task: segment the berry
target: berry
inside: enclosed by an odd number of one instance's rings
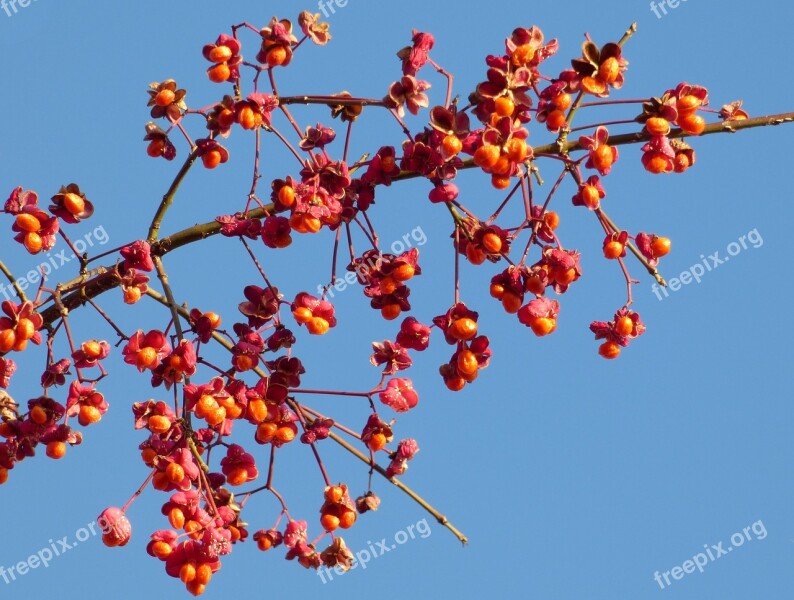
[[[85,209],[85,201],[80,195],[73,193],[67,193],[64,197],[64,206],[70,214],[74,215],[82,213]]]
[[[59,441],[52,441],[47,444],[46,449],[46,455],[51,458],[57,460],[63,458],[66,452],[66,443]]]
[[[189,562],[182,565],[179,572],[179,576],[180,580],[184,583],[188,583],[192,581],[196,578],[196,567],[195,563]]]
[[[8,478],[8,471],[6,468],[0,467],[0,485],[2,485],[7,482]]]
[[[458,354],[456,364],[458,370],[462,376],[472,375],[477,372],[479,368],[479,364],[476,355],[471,350],[465,349]]]
[[[209,151],[202,155],[202,162],[205,168],[209,169],[213,169],[217,167],[222,161],[222,155],[220,151],[216,149]]]
[[[166,469],[166,475],[171,483],[175,484],[179,484],[183,481],[185,477],[185,473],[183,467],[177,463],[170,463]]]
[[[307,329],[311,335],[322,335],[326,334],[330,330],[330,326],[329,322],[325,319],[321,317],[313,317],[306,325]]]
[[[49,419],[49,418],[46,412],[42,407],[37,405],[32,408],[29,415],[31,420],[38,425],[44,425]]]
[[[442,142],[442,147],[444,152],[446,156],[450,157],[459,154],[462,149],[463,145],[460,139],[454,134],[451,134],[446,136]]]
[[[387,440],[386,436],[382,433],[374,433],[367,442],[368,448],[373,452],[377,452],[386,446]]]
[[[610,341],[606,341],[600,345],[598,352],[601,356],[609,360],[614,359],[618,357],[621,351],[620,345],[614,342]]]
[[[464,317],[456,320],[452,323],[448,330],[449,335],[458,341],[467,341],[476,336],[478,328],[476,323],[472,318]]]
[[[154,103],[158,106],[162,107],[166,107],[172,104],[176,97],[175,92],[171,90],[166,88],[161,90],[155,95],[154,99]]]
[[[619,335],[624,336],[628,336],[632,334],[634,330],[634,322],[631,318],[627,316],[623,316],[616,320],[615,325],[615,330]]]
[[[474,265],[480,265],[485,261],[487,256],[485,252],[470,242],[466,247],[466,256],[469,261]]]
[[[517,47],[514,51],[511,58],[511,62],[513,66],[520,67],[528,64],[535,58],[535,48],[529,44],[524,44]]]
[[[617,58],[613,57],[610,57],[600,65],[598,73],[599,77],[603,80],[603,82],[610,85],[616,82],[620,73],[620,64]]]
[[[24,213],[19,213],[15,219],[15,223],[20,230],[24,232],[37,232],[41,227],[41,223],[38,218],[30,214]]]
[[[505,151],[508,159],[515,162],[521,162],[525,160],[528,154],[528,147],[525,141],[519,138],[511,138],[505,145]]]
[[[500,150],[498,146],[486,144],[476,150],[473,156],[473,159],[476,165],[484,169],[490,169],[495,165],[500,157]]]
[[[352,510],[347,510],[341,514],[339,526],[343,529],[349,529],[355,522],[357,517],[357,513]]]
[[[556,319],[549,317],[535,317],[530,322],[530,327],[536,336],[541,337],[548,335],[555,331],[556,327]]]
[[[624,251],[625,247],[624,245],[617,241],[613,240],[605,244],[603,250],[604,256],[608,259],[616,259],[622,256]]]
[[[521,307],[523,301],[520,296],[512,292],[507,291],[509,292],[505,292],[501,300],[504,310],[509,314],[516,314]]]
[[[703,133],[706,124],[704,119],[700,115],[694,114],[679,116],[678,122],[679,126],[687,133],[694,135],[699,135]]]
[[[512,116],[515,110],[515,104],[509,97],[505,96],[501,96],[495,100],[495,112],[501,117],[507,117]]]
[[[501,252],[503,245],[501,238],[497,234],[492,232],[487,232],[483,237],[481,243],[483,247],[488,253],[493,254],[497,254]]]
[[[593,185],[587,184],[582,188],[581,195],[583,204],[589,209],[594,210],[598,208],[600,204],[600,194],[597,188]]]
[[[652,250],[655,257],[662,257],[666,255],[670,252],[671,248],[671,239],[664,237],[657,237],[652,243]]]
[[[701,106],[701,100],[693,95],[687,95],[678,99],[677,104],[677,109],[680,117],[692,114]]]
[[[323,529],[329,532],[335,531],[340,525],[340,518],[332,514],[323,514],[321,517],[320,522]]]
[[[171,426],[171,422],[167,417],[160,415],[152,415],[148,420],[148,428],[152,433],[159,434],[163,434],[169,431]]]
[[[40,252],[43,246],[43,241],[41,237],[38,233],[34,232],[26,233],[23,244],[28,251],[32,254]]]
[[[166,142],[164,138],[157,138],[152,140],[147,147],[146,151],[149,156],[153,158],[157,158],[163,155],[166,146]]]
[[[608,145],[600,145],[594,152],[592,160],[594,167],[601,172],[607,171],[613,165],[614,159],[613,148]]]
[[[82,427],[97,423],[102,419],[102,415],[98,408],[94,406],[82,405],[78,414],[78,421]]]
[[[557,212],[551,211],[547,211],[543,216],[543,220],[550,229],[556,230],[560,222],[560,218]]]
[[[555,108],[561,111],[564,111],[568,109],[572,106],[572,98],[570,94],[566,93],[561,93],[554,97],[551,101]]]
[[[393,270],[391,276],[395,280],[401,282],[409,280],[415,275],[415,267],[408,263],[403,263]]]
[[[394,320],[401,314],[402,310],[399,304],[394,303],[385,305],[381,309],[381,313],[384,319],[389,320]]]
[[[552,132],[556,132],[560,130],[566,122],[566,116],[564,111],[559,109],[555,109],[547,114],[546,119],[546,126],[548,130]]]
[[[289,208],[294,204],[295,200],[295,191],[293,187],[288,185],[285,185],[279,190],[278,195],[278,200],[284,207]]]
[[[671,128],[668,120],[661,117],[650,117],[646,123],[646,130],[652,135],[657,136],[659,135],[664,136],[669,134]]]
[[[271,47],[268,51],[266,57],[266,61],[269,67],[282,66],[286,61],[288,56],[287,49],[283,46],[277,45]]]
[[[210,50],[209,55],[209,60],[215,63],[222,63],[227,61],[233,56],[233,52],[229,47],[224,45],[219,45],[221,46],[216,46]]]
[[[501,175],[493,174],[491,180],[492,186],[496,189],[502,190],[507,188],[510,184],[511,178],[507,175]]]
[[[207,74],[210,80],[215,83],[222,83],[227,81],[231,75],[231,71],[228,65],[224,63],[220,63],[212,66],[207,69]]]

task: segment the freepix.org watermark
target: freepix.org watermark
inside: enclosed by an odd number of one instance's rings
[[[420,247],[427,243],[428,239],[420,225],[410,232],[403,235],[402,238],[396,240],[391,244],[390,249],[392,254],[399,255],[415,247]],[[333,289],[340,293],[344,291],[348,286],[352,285],[358,281],[359,272],[351,271],[346,274],[344,278],[336,278],[332,285],[328,286],[324,296],[332,300],[335,295]],[[376,258],[357,266],[357,271],[365,271],[374,267]],[[321,295],[326,287],[322,284],[317,284],[317,292]]]
[[[349,570],[353,570],[360,566],[362,570],[366,569],[369,562],[397,549],[409,541],[417,538],[424,539],[430,536],[432,532],[428,522],[426,518],[408,526],[394,535],[392,544],[388,538],[383,538],[374,544],[368,540],[367,547],[356,552],[350,561]],[[341,576],[349,572],[342,566],[338,565],[332,568],[322,567],[316,571],[324,584],[334,580],[334,575]]]
[[[27,8],[33,2],[37,0],[0,0],[0,8],[5,12],[8,17],[12,17],[14,15],[18,13],[20,8]]]
[[[329,18],[330,14],[336,14],[336,8],[343,8],[347,6],[349,0],[319,0],[318,4],[318,8],[322,11],[324,17]]]
[[[656,571],[653,578],[662,590],[669,586],[675,581],[683,579],[685,575],[693,573],[696,569],[702,574],[706,566],[731,552],[735,549],[742,547],[745,543],[754,540],[764,540],[767,536],[767,530],[762,520],[758,520],[752,524],[733,534],[730,539],[730,546],[724,547],[725,542],[720,541],[716,544],[704,544],[705,552],[699,552],[690,559],[683,562],[680,566],[676,565],[669,570],[662,573]]]
[[[77,530],[72,538],[65,536],[57,540],[49,539],[47,546],[30,555],[26,559],[8,567],[0,564],[0,577],[6,585],[10,585],[19,578],[41,567],[47,568],[53,560],[78,546],[80,543],[84,543],[96,536],[106,533],[112,529],[112,524],[106,522],[103,517],[91,522]]]
[[[661,0],[660,2],[654,1],[650,1],[650,8],[653,13],[660,19],[668,14],[668,6],[671,10],[680,6],[681,2],[685,2],[688,0]]]
[[[39,264],[36,269],[30,270],[24,277],[16,279],[16,285],[24,292],[31,286],[35,285],[48,276],[55,271],[78,257],[68,249],[64,249],[58,252],[48,252],[46,256],[47,260]],[[99,226],[82,237],[72,241],[75,250],[81,255],[97,244],[104,247],[110,239],[103,226]],[[0,299],[9,300],[17,295],[16,289],[10,284],[0,283]]]
[[[723,255],[719,250],[712,254],[700,256],[701,261],[693,265],[687,270],[681,273],[679,277],[670,279],[666,288],[655,283],[651,285],[651,290],[660,302],[671,295],[668,289],[673,292],[679,291],[682,287],[693,282],[700,283],[706,274],[729,262],[731,258],[736,256],[748,249],[757,249],[764,245],[764,241],[757,228],[756,228],[732,242],[726,248],[727,256]]]

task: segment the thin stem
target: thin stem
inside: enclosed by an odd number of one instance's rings
[[[177,191],[198,156],[197,150],[193,149],[180,169],[163,198],[154,216],[148,231],[147,239],[150,244],[156,241],[158,236],[159,230],[163,220],[168,210],[172,204]]]
[[[0,262],[0,272],[2,272],[8,280],[17,293],[22,303],[27,302],[28,300],[25,294],[18,284],[16,280],[11,272],[1,259]]]

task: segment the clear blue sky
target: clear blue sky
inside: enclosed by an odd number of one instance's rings
[[[540,341],[486,297],[493,268],[464,268],[463,298],[481,313],[481,330],[491,336],[495,359],[477,382],[456,396],[446,392],[435,370],[449,350],[438,338],[410,375],[421,393],[420,406],[398,420],[398,437],[415,436],[422,450],[403,479],[444,512],[472,541],[466,549],[432,520],[431,532],[328,584],[275,552],[262,555],[250,543],[235,549],[204,595],[207,599],[257,595],[373,594],[380,598],[531,598],[540,600],[786,598],[794,585],[794,488],[792,484],[791,283],[786,264],[792,216],[787,151],[794,139],[794,126],[697,139],[698,165],[683,176],[652,177],[641,169],[638,146],[626,148],[608,183],[607,209],[624,228],[667,234],[675,248],[662,269],[671,278],[755,229],[763,241],[660,302],[637,266],[636,306],[649,329],[614,363],[599,358],[587,324],[610,317],[625,297],[620,272],[600,257],[602,236],[588,211],[570,206],[570,187],[558,199],[565,245],[582,249],[585,277],[565,296],[557,334]],[[212,103],[221,89],[205,80],[201,46],[244,19],[263,26],[272,15],[294,18],[312,2],[197,1],[109,3],[38,0],[9,17],[0,9],[0,47],[4,61],[4,140],[0,145],[0,195],[21,184],[48,199],[62,183],[78,182],[98,208],[83,233],[102,225],[114,246],[141,237],[178,164],[148,159],[143,141],[148,83],[175,77],[193,107]],[[433,57],[456,75],[456,91],[465,97],[484,74],[484,55],[499,52],[513,27],[536,25],[563,47],[546,72],[553,73],[577,55],[585,30],[601,43],[616,39],[634,19],[640,30],[625,49],[630,65],[622,97],[654,96],[684,80],[708,86],[715,107],[742,97],[751,116],[791,110],[790,60],[784,55],[794,11],[788,4],[763,0],[742,7],[689,0],[658,19],[645,1],[433,4],[416,0],[388,3],[351,0],[330,18],[334,38],[326,48],[309,47],[281,77],[283,93],[333,93],[342,89],[379,98],[400,72],[394,53],[409,42],[412,27],[437,35]],[[111,360],[113,376],[101,385],[111,406],[109,414],[58,464],[41,456],[21,464],[0,492],[0,565],[9,567],[66,535],[72,538],[106,506],[123,504],[147,474],[136,452],[143,433],[132,431],[131,403],[152,397],[145,379]],[[166,496],[149,490],[129,511],[135,533],[128,547],[109,551],[95,537],[10,584],[0,581],[2,599],[175,597],[184,591],[144,549],[150,532],[166,525],[158,510]],[[426,184],[405,184],[381,192],[372,215],[383,240],[394,240],[420,226],[429,242],[421,248],[423,270],[412,295],[416,315],[423,321],[446,310],[452,298],[448,213],[426,201]],[[369,342],[393,336],[396,326],[379,321],[358,290],[337,296],[340,327],[327,337],[298,345],[312,387],[366,389],[378,379],[368,362]],[[257,280],[235,241],[217,240],[167,257],[177,297],[233,317],[243,284]],[[195,169],[163,226],[166,232],[239,209],[250,183],[251,137],[234,133],[231,162],[213,172]],[[280,255],[268,253],[266,267],[288,294],[313,289],[328,276],[330,236],[326,233]],[[345,539],[355,550],[388,538],[428,515],[384,481],[375,484],[384,501],[377,515],[365,515]],[[322,481],[304,447],[286,450],[276,478],[293,511],[316,524]],[[752,540],[661,590],[653,573],[666,572],[760,521]],[[372,110],[352,138],[357,155],[400,140],[400,132],[386,116]],[[163,327],[168,316],[145,303],[124,311],[116,294],[101,301],[126,329]],[[332,477],[363,491],[367,473],[358,462],[328,445],[322,447]],[[367,408],[353,399],[318,399],[313,405],[360,429]],[[499,200],[485,177],[464,175],[465,199],[484,213]],[[4,218],[0,255],[22,273],[36,261],[20,256]],[[18,375],[13,393],[19,400],[35,395],[41,360]],[[270,523],[278,508],[266,498],[250,504],[252,530]],[[112,339],[110,329],[77,313],[74,328]],[[291,166],[282,155],[264,163],[265,177],[283,176]],[[433,103],[442,103],[443,82],[428,71]],[[306,123],[329,120],[322,109],[296,111]],[[602,114],[609,120],[629,114],[616,109]]]

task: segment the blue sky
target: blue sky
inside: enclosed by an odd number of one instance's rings
[[[420,392],[420,406],[398,420],[398,437],[416,437],[422,449],[405,478],[471,539],[466,549],[431,518],[427,537],[418,536],[361,568],[327,583],[274,552],[262,555],[249,544],[236,548],[203,596],[212,599],[248,593],[374,595],[388,600],[406,597],[527,597],[540,600],[757,598],[785,598],[794,584],[794,487],[791,482],[791,283],[785,263],[792,211],[785,151],[793,141],[794,127],[784,126],[693,140],[699,163],[683,176],[654,177],[642,171],[638,146],[621,148],[621,158],[608,181],[608,213],[626,229],[662,232],[673,239],[673,251],[661,267],[672,278],[752,232],[757,243],[660,302],[635,262],[635,303],[649,330],[614,363],[599,359],[588,323],[609,318],[625,299],[621,272],[601,258],[602,234],[590,214],[569,204],[570,186],[557,199],[565,245],[582,249],[585,275],[562,300],[562,315],[556,335],[539,340],[487,296],[492,267],[463,267],[462,299],[481,313],[481,330],[490,336],[495,357],[476,383],[457,395],[446,392],[435,370],[450,352],[438,338],[409,374]],[[262,27],[273,14],[290,18],[317,5],[294,1],[160,2],[108,3],[38,0],[9,17],[0,9],[0,41],[6,85],[0,102],[6,131],[0,149],[0,194],[20,185],[48,198],[63,184],[76,181],[98,207],[92,221],[76,230],[79,236],[102,226],[113,247],[141,237],[178,165],[147,158],[143,141],[148,83],[175,77],[194,107],[217,101],[220,88],[206,81],[201,47],[244,19]],[[379,98],[400,73],[394,53],[409,42],[412,27],[437,35],[433,58],[456,75],[456,92],[465,98],[484,73],[484,55],[501,51],[504,39],[515,27],[537,25],[562,47],[545,71],[551,75],[577,55],[585,30],[599,43],[617,39],[634,19],[640,30],[625,49],[630,65],[622,98],[656,95],[682,81],[706,85],[715,106],[742,98],[751,116],[791,111],[784,48],[794,7],[762,0],[740,14],[727,5],[688,0],[658,19],[645,1],[474,4],[381,3],[350,0],[329,19],[334,38],[327,47],[302,49],[279,79],[282,93],[332,93],[342,90]],[[132,430],[130,404],[153,397],[145,379],[111,360],[112,377],[101,384],[112,408],[100,425],[88,429],[84,444],[58,463],[41,456],[20,465],[0,491],[3,525],[0,565],[10,567],[67,535],[71,540],[106,506],[123,504],[147,475],[136,450],[144,435]],[[166,525],[158,510],[166,496],[149,490],[128,511],[135,531],[128,547],[109,551],[94,537],[10,584],[0,581],[0,598],[95,597],[141,598],[180,594],[184,591],[144,550],[149,533]],[[420,247],[424,275],[416,280],[411,302],[423,322],[447,309],[452,298],[449,214],[426,200],[427,183],[408,182],[381,192],[371,215],[383,240],[396,240],[420,227],[428,242]],[[368,361],[370,342],[393,336],[397,327],[378,319],[358,290],[346,290],[335,299],[340,327],[327,336],[298,345],[310,387],[365,390],[378,380]],[[243,286],[258,277],[233,240],[213,240],[166,257],[177,298],[221,312],[231,324]],[[252,137],[232,135],[232,161],[215,171],[192,171],[162,229],[167,232],[240,209],[250,183]],[[278,255],[262,252],[268,272],[289,295],[326,281],[331,240],[327,231]],[[375,488],[384,501],[378,513],[365,515],[345,538],[356,551],[392,539],[429,516],[383,480]],[[276,480],[292,511],[315,523],[323,483],[305,448],[285,450]],[[400,142],[400,130],[384,115],[372,110],[353,131],[353,155]],[[101,300],[125,329],[164,327],[168,315],[145,302],[126,310],[116,294]],[[750,540],[662,589],[654,577],[720,545],[747,528]],[[356,460],[328,445],[321,448],[332,477],[363,491],[367,472]],[[462,174],[463,201],[485,214],[501,200],[482,175]],[[360,430],[367,409],[354,399],[318,398],[313,405]],[[43,354],[23,362],[11,393],[20,400],[34,395]],[[0,255],[20,273],[38,262],[18,252],[5,217]],[[271,523],[278,509],[268,497],[249,503],[252,530]],[[112,340],[110,329],[77,311],[74,329]],[[281,152],[264,161],[265,178],[283,176],[292,166]],[[580,124],[634,116],[616,108],[581,117]],[[328,122],[326,109],[295,109],[302,123]],[[444,81],[427,71],[432,102],[443,102]],[[550,138],[533,124],[531,142]]]

